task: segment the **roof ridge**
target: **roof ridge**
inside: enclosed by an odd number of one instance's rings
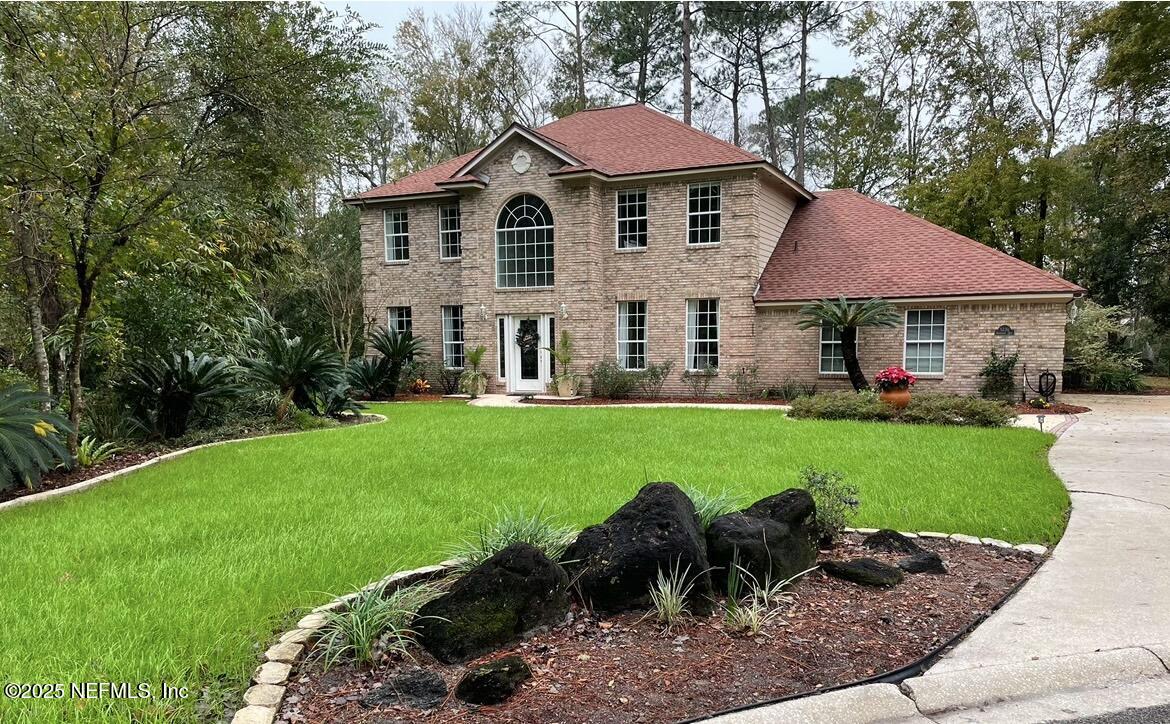
[[[642,103],[634,103],[629,105],[640,108],[651,113],[662,117],[668,120],[692,133],[717,142],[727,147],[746,154],[758,161],[766,161],[761,156],[740,147],[715,135],[698,129],[680,120],[675,118],[669,114]]]
[[[1062,283],[1075,290],[1079,286],[1058,275],[978,241],[892,205],[874,199],[852,188],[828,190],[837,192],[846,191],[871,204],[889,209],[911,220],[919,225],[923,225],[943,231],[945,234],[985,252],[989,252],[998,258],[1002,258],[1032,271],[1044,274]]]

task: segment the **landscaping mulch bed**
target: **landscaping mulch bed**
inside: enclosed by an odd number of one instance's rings
[[[1027,403],[1015,403],[1014,408],[1015,412],[1019,414],[1033,414],[1037,415],[1042,414],[1046,415],[1051,414],[1067,415],[1072,414],[1083,414],[1091,411],[1091,408],[1076,405],[1061,403],[1054,403],[1048,408],[1036,408]]]
[[[937,649],[995,606],[1011,589],[1034,571],[1039,561],[1025,553],[923,538],[919,544],[942,555],[949,569],[948,575],[907,575],[903,583],[891,589],[868,588],[813,572],[796,586],[794,600],[755,637],[731,634],[722,627],[719,614],[690,620],[668,632],[641,611],[596,620],[575,606],[569,622],[464,665],[443,665],[418,648],[412,661],[385,661],[373,670],[346,665],[324,672],[314,664],[302,664],[291,680],[277,721],[287,724],[323,724],[327,722],[655,722],[684,720],[732,708],[863,680],[910,665]],[[524,657],[534,674],[511,699],[497,706],[473,707],[450,695],[432,711],[400,706],[367,707],[362,700],[389,677],[420,667],[439,673],[452,691],[467,667],[513,653]],[[893,564],[900,556],[872,552],[860,546],[861,536],[849,536],[835,549],[821,554],[822,560],[868,556]]]
[[[616,399],[593,397],[586,397],[575,399],[543,399],[525,398],[521,401],[526,404],[572,406],[611,405],[658,403],[749,404],[756,405],[788,405],[788,401],[776,398],[746,398],[709,396],[703,397],[673,396],[661,397],[636,397]]]

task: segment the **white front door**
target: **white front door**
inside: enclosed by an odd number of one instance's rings
[[[550,376],[550,355],[546,348],[552,344],[549,338],[549,322],[551,315],[512,315],[505,318],[505,374],[508,393],[531,394],[543,393]]]

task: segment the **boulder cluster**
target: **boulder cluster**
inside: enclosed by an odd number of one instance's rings
[[[760,500],[743,510],[714,518],[705,531],[689,497],[673,483],[658,482],[645,485],[635,497],[602,522],[584,530],[556,562],[531,545],[515,542],[457,580],[447,593],[422,607],[415,622],[420,643],[440,661],[453,663],[471,660],[566,619],[570,604],[570,589],[585,607],[600,615],[652,606],[650,591],[660,571],[679,571],[690,580],[689,609],[697,614],[712,610],[715,592],[725,590],[733,560],[758,583],[784,581],[817,565],[816,505],[807,491],[793,488]],[[893,586],[902,580],[903,572],[946,572],[938,555],[923,550],[911,540],[893,531],[880,531],[866,538],[865,545],[875,550],[907,554],[896,568],[868,558],[822,564],[826,573],[866,585]],[[509,656],[472,668],[454,690],[457,697],[476,704],[498,703],[508,697],[532,674],[522,658]]]

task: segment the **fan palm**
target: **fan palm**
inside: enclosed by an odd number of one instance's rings
[[[58,414],[41,411],[46,397],[17,384],[0,390],[0,491],[18,483],[34,488],[43,473],[53,468],[60,462],[70,463],[70,456],[60,437],[70,429],[68,421]]]
[[[396,393],[403,366],[410,360],[425,355],[425,348],[421,338],[417,338],[409,331],[398,332],[394,329],[378,329],[369,337],[369,343],[387,362],[388,368],[384,386],[385,393],[392,398]]]
[[[832,327],[840,332],[842,356],[851,383],[857,392],[869,387],[868,382],[861,369],[857,356],[857,329],[864,327],[895,327],[901,322],[901,315],[893,304],[880,298],[874,298],[861,302],[850,302],[843,296],[836,300],[822,299],[802,307],[800,311],[802,318],[796,325],[801,329]]]

